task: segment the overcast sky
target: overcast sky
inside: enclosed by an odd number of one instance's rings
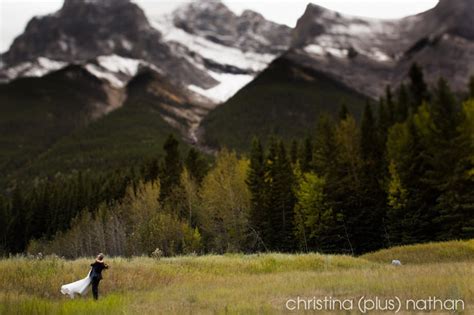
[[[223,2],[238,14],[245,9],[251,9],[261,13],[268,19],[291,26],[295,25],[296,21],[302,14],[308,2],[315,3],[340,12],[353,15],[382,18],[397,18],[425,11],[435,6],[438,0],[310,0],[224,0]],[[7,50],[14,38],[23,32],[27,22],[35,15],[42,15],[54,12],[62,6],[62,0],[0,0],[0,52]],[[145,11],[150,16],[169,12],[181,4],[188,2],[188,0],[135,0]]]

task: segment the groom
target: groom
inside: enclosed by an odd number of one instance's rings
[[[104,254],[100,253],[97,257],[94,263],[91,264],[92,270],[90,274],[92,289],[93,297],[96,301],[98,298],[98,289],[99,283],[102,278],[102,270],[104,269],[108,269],[108,265],[104,263],[103,258],[104,260]]]

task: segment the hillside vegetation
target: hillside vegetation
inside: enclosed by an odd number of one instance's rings
[[[162,147],[167,137],[172,133],[178,139],[182,138],[179,131],[166,122],[161,116],[163,103],[179,106],[176,102],[185,102],[178,96],[173,96],[174,91],[164,82],[154,83],[158,78],[146,73],[129,82],[127,100],[120,108],[69,135],[63,137],[47,150],[40,155],[29,165],[21,170],[17,176],[28,178],[39,175],[43,176],[54,174],[58,172],[68,173],[72,170],[83,171],[89,169],[95,171],[100,171],[133,165],[154,158],[158,158],[163,151]],[[160,95],[149,93],[149,84],[159,84],[162,90]],[[181,145],[185,146],[184,142],[180,140]]]
[[[61,138],[70,134],[75,130],[86,126],[96,114],[106,107],[107,97],[103,89],[102,82],[77,66],[71,66],[59,71],[40,78],[25,78],[6,84],[0,84],[0,171],[5,174],[21,167],[37,158],[37,155],[45,150]]]
[[[205,134],[203,140],[211,146],[232,148],[241,151],[248,151],[251,144],[251,139],[255,136],[265,140],[271,135],[279,136],[287,140],[302,138],[313,133],[319,116],[323,113],[337,114],[342,104],[347,104],[351,113],[358,119],[361,115],[367,98],[325,75],[295,64],[283,57],[276,60],[253,81],[241,90],[229,100],[208,114],[202,124]]]

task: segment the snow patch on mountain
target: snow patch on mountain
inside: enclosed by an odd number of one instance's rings
[[[184,46],[192,52],[199,54],[203,58],[211,60],[222,65],[232,66],[240,69],[255,72],[260,71],[266,67],[276,56],[271,54],[261,54],[253,52],[245,52],[236,48],[218,44],[203,37],[194,35],[174,26],[172,19],[168,15],[152,21],[152,25],[162,33],[165,41],[177,43]]]
[[[151,64],[143,60],[128,58],[113,54],[112,55],[100,56],[93,61],[85,64],[85,68],[93,75],[110,83],[114,88],[123,88],[138,72],[141,67],[145,67],[153,70],[158,73],[162,74],[163,71]]]
[[[116,73],[120,73],[125,74],[129,76],[135,76],[138,71],[139,65],[143,62],[140,60],[132,59],[123,57],[116,55],[110,55],[108,56],[100,56],[97,58],[99,65],[109,71]]]
[[[194,92],[205,97],[215,103],[218,104],[226,101],[249,82],[272,61],[278,56],[270,53],[261,53],[250,51],[245,51],[238,48],[224,45],[208,39],[201,34],[191,34],[182,29],[175,26],[173,22],[173,16],[161,16],[151,19],[152,26],[162,33],[165,41],[185,48],[185,52],[181,52],[183,58],[193,62],[196,67],[204,70],[219,83],[207,89],[193,84],[188,85],[189,89]],[[226,72],[225,68],[234,68],[235,71]],[[207,65],[205,61],[214,63],[214,66]],[[216,69],[216,65],[220,68],[225,70],[220,70]],[[203,3],[204,8],[209,4]],[[176,52],[181,51],[178,48]]]
[[[313,55],[326,56],[328,55],[339,58],[345,58],[349,55],[349,51],[350,50],[341,48],[324,46],[313,44],[311,44],[303,48],[308,53]]]
[[[114,55],[100,56],[93,60],[85,61],[77,61],[76,64],[81,64],[90,73],[100,79],[105,80],[114,87],[119,88],[123,88],[133,76],[137,74],[140,66],[146,66],[160,73],[161,71],[156,67],[142,60],[128,58],[112,54]],[[13,79],[24,77],[41,77],[50,73],[66,67],[69,63],[58,61],[43,57],[39,57],[35,61],[22,63],[4,70],[5,76],[2,80],[7,82]]]
[[[67,63],[50,59],[44,57],[40,57],[35,60],[30,62],[24,62],[12,67],[5,69],[5,76],[4,80],[10,80],[19,77],[40,77],[45,75],[51,72],[56,71],[61,69],[67,65]]]
[[[392,61],[393,58],[388,55],[380,50],[376,49],[372,49],[369,53],[369,57],[370,56],[374,59],[380,62],[387,62]]]
[[[110,72],[104,71],[104,69],[96,65],[92,64],[87,64],[85,67],[86,70],[97,78],[105,80],[109,83],[114,87],[118,88],[122,88],[126,85],[127,81],[127,80],[121,78],[115,74]]]
[[[213,72],[209,72],[211,76],[221,83],[209,89],[203,89],[197,86],[193,85],[189,85],[188,88],[194,92],[206,97],[217,103],[221,103],[227,100],[240,90],[243,87],[249,83],[254,77],[253,75],[235,74],[221,73]]]
[[[325,55],[326,51],[325,50],[322,46],[315,44],[311,44],[304,47],[304,49],[305,51],[310,54],[314,55],[318,55],[322,56]]]

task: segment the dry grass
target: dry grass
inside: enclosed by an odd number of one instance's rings
[[[112,268],[105,273],[101,286],[102,298],[97,302],[92,301],[91,296],[70,300],[59,293],[60,285],[84,277],[88,270],[89,259],[70,261],[54,258],[39,260],[23,258],[13,258],[0,261],[0,313],[11,314],[275,314],[290,313],[284,308],[287,299],[299,296],[308,298],[330,296],[340,298],[356,298],[362,295],[385,298],[393,297],[423,299],[433,296],[443,299],[449,298],[464,299],[468,309],[463,314],[474,314],[474,260],[464,252],[473,242],[462,242],[420,245],[419,257],[415,259],[417,247],[404,247],[367,255],[362,258],[313,254],[290,255],[280,254],[250,255],[236,255],[166,258],[159,261],[144,257],[130,259],[116,258],[108,260]],[[393,267],[389,263],[394,257],[408,263],[401,267]],[[445,257],[440,260],[428,260],[438,257]],[[449,247],[441,251],[439,247]],[[436,255],[428,249],[436,250]],[[461,252],[453,252],[453,247]]]
[[[470,240],[468,241],[453,241],[437,243],[431,243],[412,245],[394,247],[387,249],[364,255],[361,257],[375,262],[389,262],[393,259],[398,259],[407,264],[420,264],[430,262],[451,262],[474,261],[474,240]]]

